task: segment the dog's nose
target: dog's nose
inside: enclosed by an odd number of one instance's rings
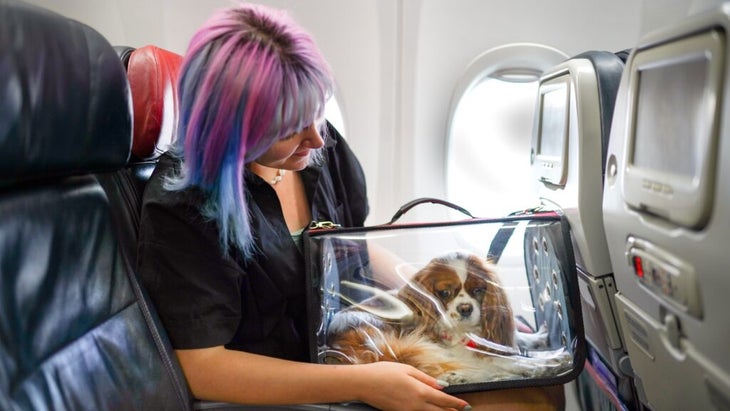
[[[459,314],[463,317],[466,317],[470,316],[473,311],[473,307],[472,304],[466,303],[462,303],[457,306],[457,310]]]

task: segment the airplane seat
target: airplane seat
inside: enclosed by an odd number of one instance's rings
[[[141,410],[191,410],[192,402],[181,372],[153,310],[137,282],[131,263],[120,248],[108,198],[93,173],[121,169],[128,161],[132,139],[131,101],[128,82],[120,59],[106,40],[94,29],[50,11],[15,0],[0,1],[0,143],[0,325],[0,410]]]
[[[173,140],[177,121],[177,78],[182,59],[180,55],[152,45],[136,48],[120,46],[115,47],[123,63],[126,59],[126,70],[132,96],[133,112],[133,135],[130,160],[124,168],[107,173],[99,173],[97,177],[114,205],[123,238],[122,243],[132,262],[136,262],[136,254],[142,198],[146,184],[156,165],[160,155],[168,149]]]
[[[605,175],[605,158],[609,140],[611,123],[613,118],[615,100],[621,76],[624,66],[626,60],[626,56],[623,51],[615,53],[604,51],[588,51],[575,56],[570,60],[586,59],[591,63],[595,72],[595,79],[598,90],[598,106],[600,118],[600,127],[602,175]]]
[[[730,277],[727,273],[730,232],[730,136],[730,52],[727,34],[730,30],[730,7],[725,4],[699,14],[689,15],[671,26],[659,29],[643,37],[629,56],[618,93],[608,152],[603,201],[604,224],[616,286],[615,307],[626,349],[630,358],[641,403],[655,411],[681,409],[730,410],[730,329],[727,314],[730,307]]]
[[[588,343],[588,358],[578,384],[581,403],[585,409],[603,409],[602,404],[614,409],[630,408],[636,410],[636,397],[631,378],[631,366],[622,344],[613,306],[615,288],[612,269],[604,230],[602,208],[603,182],[606,169],[606,155],[617,93],[624,68],[625,54],[605,51],[587,51],[568,59],[543,73],[539,82],[537,105],[531,156],[533,171],[540,182],[539,193],[543,208],[558,210],[566,215],[569,222],[575,256],[585,335]]]
[[[621,61],[625,64],[631,52],[631,48],[627,49],[621,50],[615,53],[617,57],[619,57]]]
[[[134,47],[126,46],[113,46],[113,48],[119,57],[123,64],[125,70],[127,70],[130,56],[135,49]]]
[[[178,75],[182,61],[182,56],[176,53],[152,45],[148,45],[134,50],[130,55],[127,70],[127,74],[130,84],[134,109],[134,135],[131,153],[133,162],[138,163],[144,162],[153,163],[167,150],[174,139],[178,115],[177,100],[177,85]],[[152,168],[146,167],[145,171],[151,172]]]

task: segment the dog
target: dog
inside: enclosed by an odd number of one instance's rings
[[[398,297],[408,305],[414,313],[417,322],[432,340],[450,348],[458,344],[476,344],[468,338],[474,335],[490,341],[496,346],[484,347],[490,351],[498,350],[502,347],[514,347],[515,324],[512,309],[507,296],[496,275],[496,271],[474,255],[455,253],[431,260],[424,268],[417,272],[411,280],[399,290]]]
[[[547,342],[547,327],[542,327],[536,333],[519,331],[508,296],[499,280],[495,267],[477,256],[469,253],[455,252],[433,259],[399,289],[389,292],[374,290],[375,296],[338,312],[332,319],[327,330],[327,347],[325,356],[328,362],[358,364],[379,361],[393,361],[409,364],[434,377],[450,384],[461,384],[548,375],[568,366],[572,357],[565,351],[534,359],[519,355],[526,350],[544,348]],[[408,314],[395,316],[387,315],[394,310]]]

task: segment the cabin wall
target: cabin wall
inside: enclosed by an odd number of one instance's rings
[[[413,46],[418,52],[409,59],[403,69],[404,73],[415,73],[414,77],[404,76],[403,82],[411,81],[403,98],[403,128],[401,132],[404,139],[403,153],[413,153],[408,162],[400,166],[406,179],[398,192],[401,196],[397,202],[413,197],[428,196],[445,197],[445,151],[448,117],[453,91],[470,62],[482,52],[509,43],[541,43],[558,49],[569,55],[595,49],[616,51],[630,46],[638,36],[640,21],[640,3],[633,0],[619,0],[615,2],[585,2],[570,0],[538,1],[502,2],[462,1],[460,9],[453,9],[451,3],[435,0],[417,4],[408,2],[413,28],[419,34],[413,38]],[[498,146],[492,151],[483,153],[485,163],[500,155]],[[493,178],[509,178],[509,174]],[[528,134],[524,140],[531,140]]]
[[[632,47],[643,33],[684,16],[691,10],[701,9],[718,2],[712,0],[692,1],[657,0],[615,0],[611,2],[576,0],[520,0],[516,2],[472,0],[453,2],[438,0],[311,0],[307,1],[259,0],[263,4],[288,9],[296,19],[312,33],[334,70],[338,89],[336,94],[343,111],[348,139],[365,167],[372,210],[369,222],[374,224],[387,221],[399,205],[416,197],[445,197],[445,151],[448,115],[453,90],[470,62],[482,52],[507,43],[536,42],[552,46],[570,55],[589,50],[618,50]],[[225,0],[29,0],[35,3],[87,23],[105,35],[113,45],[141,46],[152,44],[183,54],[191,34],[216,9],[232,3]],[[499,153],[499,146],[485,155],[485,161]]]

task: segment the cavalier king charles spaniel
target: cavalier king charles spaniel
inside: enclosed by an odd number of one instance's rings
[[[432,260],[399,289],[388,292],[373,289],[375,296],[338,312],[332,319],[327,330],[327,361],[354,364],[381,361],[390,361],[406,363],[450,384],[458,384],[553,375],[570,365],[571,356],[565,349],[553,356],[527,357],[519,354],[523,351],[546,347],[548,332],[544,326],[537,332],[523,332],[518,329],[508,297],[498,278],[494,266],[472,254],[456,252]],[[383,314],[399,307],[408,315],[392,316]]]

